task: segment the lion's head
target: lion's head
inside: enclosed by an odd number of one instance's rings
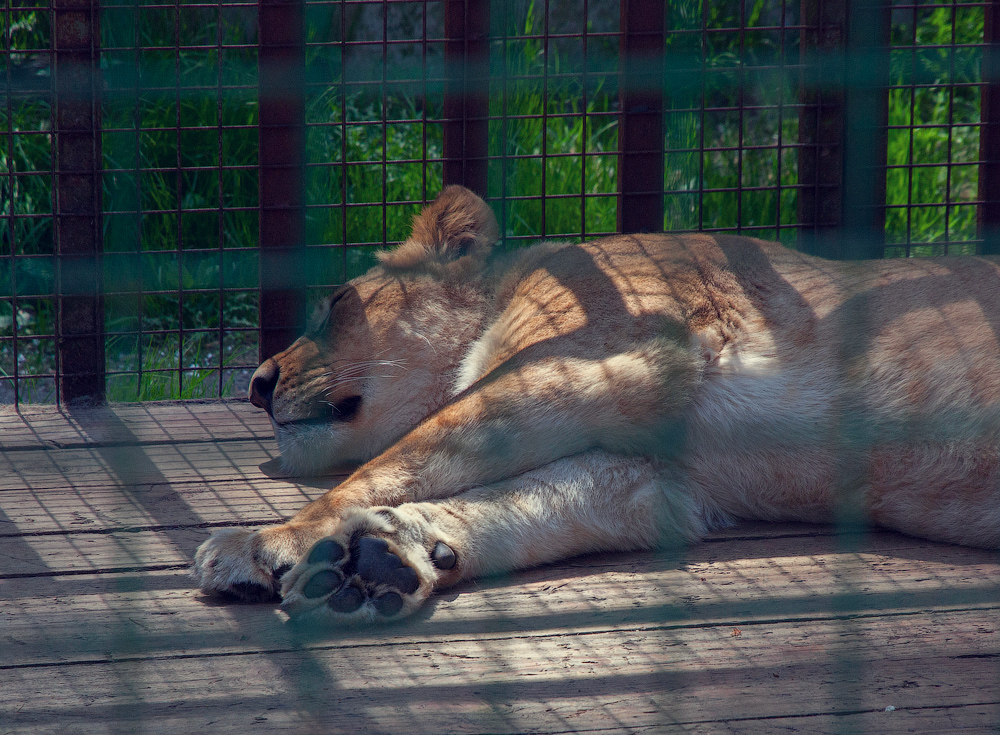
[[[381,452],[449,399],[461,355],[481,330],[485,300],[480,275],[490,250],[499,237],[494,214],[478,196],[461,187],[449,186],[415,220],[412,235],[396,249],[379,254],[380,265],[336,290],[318,309],[305,334],[284,351],[261,363],[250,380],[250,401],[270,414],[286,470],[298,474],[315,473],[339,464],[364,461]]]

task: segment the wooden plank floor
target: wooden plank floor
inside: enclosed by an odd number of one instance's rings
[[[658,554],[600,555],[465,586],[440,594],[416,620],[381,628],[310,633],[296,629],[271,605],[224,605],[197,592],[188,573],[194,549],[214,528],[274,523],[337,482],[337,477],[295,482],[281,476],[264,415],[243,403],[188,403],[68,410],[38,408],[0,414],[0,733],[179,733],[236,732],[361,733],[808,733],[997,732],[1000,727],[1000,564],[996,553],[919,541],[887,532],[838,537],[830,528],[752,523],[726,530],[672,558]]]

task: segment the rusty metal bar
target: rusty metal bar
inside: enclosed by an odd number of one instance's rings
[[[837,250],[827,256],[845,259],[883,258],[885,245],[886,157],[888,110],[890,8],[887,0],[849,0],[847,34],[845,127],[844,131],[843,218]]]
[[[983,82],[981,102],[980,154],[978,225],[979,236],[982,240],[981,252],[985,254],[1000,254],[1000,0],[990,0],[985,9],[984,41],[985,45],[982,66],[982,78]]]
[[[664,114],[662,62],[664,52],[665,4],[662,0],[621,0],[621,68],[618,183],[619,189],[618,228],[620,232],[662,231],[664,224]]]
[[[883,0],[802,0],[801,13],[804,29],[802,47],[803,73],[800,115],[799,179],[802,186],[799,199],[800,247],[809,253],[836,259],[882,258],[884,252],[886,135],[888,100],[889,9]]]
[[[262,360],[288,347],[303,329],[305,311],[304,236],[304,83],[303,0],[262,0],[258,6],[259,34],[259,137],[260,165],[259,182],[260,212],[259,229],[261,294],[260,299],[260,332],[259,353]]]
[[[800,48],[803,70],[800,81],[799,141],[798,160],[800,189],[798,201],[799,240],[801,249],[814,253],[830,252],[835,248],[836,230],[841,223],[843,158],[844,108],[842,52],[845,44],[847,3],[843,0],[801,0],[801,22],[804,27]]]
[[[55,160],[54,235],[56,239],[58,307],[57,345],[59,357],[58,399],[64,403],[99,402],[105,397],[104,314],[101,271],[102,233],[102,202],[100,112],[100,57],[99,3],[95,0],[54,0],[53,51],[56,100],[54,118]]]
[[[443,181],[445,185],[461,184],[483,196],[487,187],[489,93],[489,58],[490,0],[445,0],[445,49],[446,79],[444,103],[443,146]]]

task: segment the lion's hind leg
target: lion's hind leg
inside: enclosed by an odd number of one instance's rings
[[[282,575],[294,566],[315,541],[329,534],[336,525],[337,519],[332,518],[325,522],[307,524],[290,522],[254,531],[242,528],[219,530],[200,545],[196,553],[192,573],[198,579],[203,592],[233,600],[247,602],[269,602],[277,599]]]
[[[867,499],[872,520],[879,524],[909,534],[947,542],[986,548],[1000,549],[1000,447],[994,442],[953,441],[946,443],[923,442],[906,445],[887,445],[876,450],[871,461],[871,482]]]
[[[696,539],[706,531],[701,509],[672,478],[669,468],[647,459],[592,452],[560,460],[515,478],[442,500],[347,511],[337,532],[315,544],[302,561],[282,578],[283,609],[294,619],[333,623],[366,622],[401,618],[416,612],[434,591],[477,576],[526,568],[593,551],[649,549],[662,541],[683,542]]]

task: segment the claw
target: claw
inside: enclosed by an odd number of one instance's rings
[[[455,566],[457,559],[455,552],[447,545],[441,541],[437,541],[431,555],[432,562],[438,569],[445,570],[450,570]]]
[[[239,582],[231,585],[228,588],[217,590],[216,593],[225,599],[252,604],[278,601],[279,597],[276,591],[268,587],[249,582]]]

